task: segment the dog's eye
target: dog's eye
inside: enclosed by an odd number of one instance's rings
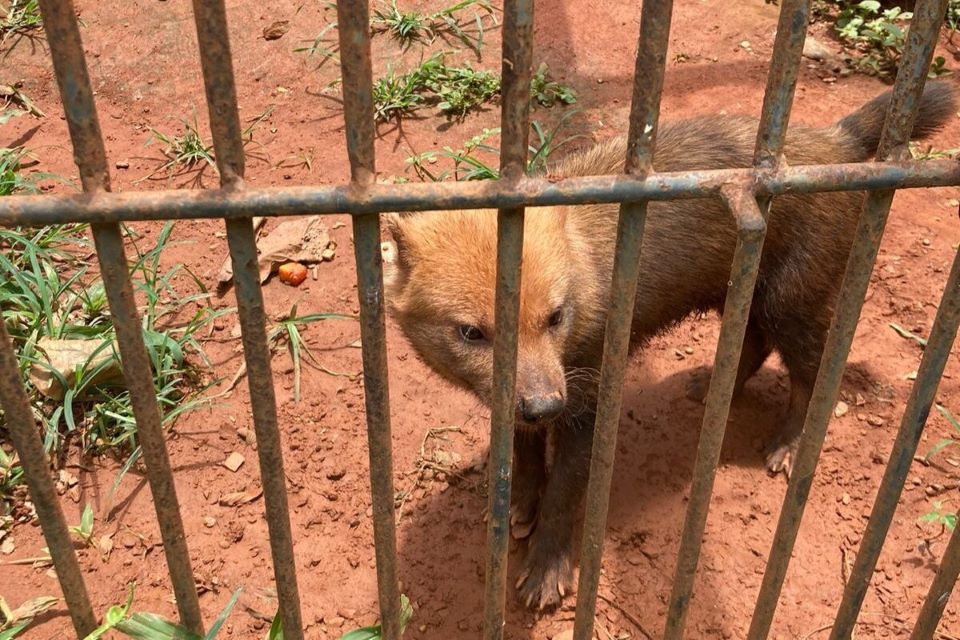
[[[471,342],[477,342],[485,339],[484,333],[478,327],[470,325],[460,325],[458,328],[459,335],[464,341]]]
[[[552,328],[559,326],[563,321],[564,317],[563,308],[558,308],[551,314],[548,320],[548,325]]]

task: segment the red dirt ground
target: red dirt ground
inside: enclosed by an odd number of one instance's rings
[[[774,638],[823,638],[833,616],[892,443],[921,351],[887,327],[892,321],[926,336],[960,235],[956,225],[958,188],[898,193],[843,386],[850,412],[832,422],[772,634]],[[392,325],[388,326],[396,489],[412,491],[398,529],[399,561],[404,590],[416,604],[408,638],[477,637],[481,626],[488,410],[428,372]],[[643,637],[624,611],[653,633],[662,629],[703,408],[684,397],[688,378],[711,362],[719,323],[711,318],[688,322],[654,344],[628,372],[599,606],[599,637]],[[308,638],[332,638],[376,619],[376,593],[362,387],[359,381],[304,368],[304,402],[294,405],[289,355],[280,353],[274,363],[301,596]],[[195,111],[205,132],[206,113],[190,4],[181,0],[80,0],[82,29],[116,191],[167,187],[166,179],[133,184],[157,166],[158,147],[144,147],[152,127],[172,134]],[[272,116],[255,131],[257,159],[248,161],[248,182],[254,186],[338,184],[349,178],[338,93],[321,93],[340,71],[291,50],[314,37],[334,12],[318,3],[236,1],[228,4],[242,118],[248,120],[273,105]],[[168,439],[193,563],[202,591],[201,606],[210,621],[238,586],[246,592],[222,635],[235,638],[261,637],[276,606],[262,498],[239,508],[217,506],[220,495],[259,487],[255,449],[241,436],[252,427],[247,389],[242,383],[228,399],[180,421]],[[744,638],[786,485],[765,473],[760,445],[786,407],[786,374],[771,362],[732,411],[688,624],[688,638]],[[666,119],[719,111],[758,115],[778,9],[759,0],[732,3],[702,0],[676,3],[663,107]],[[543,61],[579,93],[577,130],[600,139],[625,130],[640,3],[539,1],[537,7],[535,62]],[[148,488],[138,473],[125,478],[107,523],[103,503],[118,467],[106,459],[73,467],[81,490],[62,499],[68,521],[77,522],[83,503],[95,506],[98,533],[114,533],[115,547],[107,560],[91,549],[78,550],[97,612],[123,600],[127,582],[138,582],[135,609],[176,616]],[[957,508],[957,462],[948,451],[929,466],[915,463],[857,629],[857,638],[904,637],[915,618],[947,539],[940,536],[926,553],[922,543],[938,530],[916,524],[935,498]],[[0,82],[24,81],[23,89],[49,116],[44,120],[14,119],[0,131],[0,146],[27,145],[41,158],[36,170],[77,175],[44,42],[22,42],[1,62]],[[283,314],[298,300],[301,312],[357,312],[351,237],[345,216],[330,219],[339,254],[298,290],[271,280],[264,289],[268,313]],[[493,107],[454,126],[433,116],[381,127],[377,165],[383,176],[403,175],[406,153],[455,146],[497,122],[498,109]],[[793,112],[795,120],[824,126],[886,88],[882,81],[857,75],[831,80],[828,71],[805,59]],[[177,224],[175,238],[189,243],[168,251],[168,262],[185,262],[211,285],[227,252],[220,221],[190,221]],[[339,321],[310,325],[304,336],[326,368],[354,374],[361,370],[357,324]],[[0,571],[0,593],[12,606],[29,597],[58,594],[59,586],[46,570],[13,564]],[[511,599],[507,638],[549,638],[572,625],[572,608],[537,617],[518,608]],[[218,325],[220,339],[206,346],[220,376],[231,377],[241,359],[232,316]],[[416,487],[416,458],[429,429],[459,427],[428,443],[458,474],[427,474]],[[417,46],[402,56],[384,35],[374,38],[376,68],[408,68],[418,61]],[[3,561],[38,556],[44,543],[37,526],[19,525],[12,531],[17,549]],[[60,605],[26,635],[37,639],[69,636],[69,619]],[[937,400],[959,412],[958,361],[951,357]],[[480,67],[498,69],[499,32],[489,30]],[[952,430],[934,411],[920,453]],[[954,598],[940,629],[960,636],[960,612]],[[276,20],[291,20],[290,32],[267,42],[261,32]],[[937,148],[957,147],[959,121],[932,141]],[[314,167],[275,168],[276,162],[307,152]],[[247,459],[235,474],[220,465],[235,450]],[[561,111],[537,109],[533,117],[555,123]],[[510,553],[514,572],[523,549]],[[135,225],[149,235],[158,225]],[[951,67],[958,59],[943,47]]]

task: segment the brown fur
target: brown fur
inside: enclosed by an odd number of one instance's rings
[[[521,284],[517,391],[519,404],[559,392],[565,403],[563,414],[547,422],[557,444],[549,478],[545,471],[544,430],[518,416],[514,534],[531,535],[527,563],[518,585],[527,604],[555,605],[572,586],[571,544],[576,509],[581,506],[591,451],[594,406],[617,224],[617,205],[532,208],[526,214]],[[779,352],[791,376],[791,399],[781,435],[768,456],[769,469],[789,473],[863,199],[861,192],[782,195],[774,200],[737,382],[737,392],[774,349]],[[496,248],[496,214],[490,210],[394,215],[388,221],[398,254],[387,273],[389,308],[418,354],[444,378],[489,402],[491,392]],[[737,236],[733,220],[718,198],[649,203],[630,346],[634,350],[694,312],[722,308]],[[707,116],[661,126],[654,163],[657,172],[750,167],[758,124],[753,118],[734,116]],[[828,129],[790,127],[784,157],[792,166],[867,161],[875,152],[889,97],[886,93]],[[564,160],[554,173],[561,177],[622,173],[627,143],[621,136]],[[952,91],[945,83],[933,83],[923,94],[915,134],[920,138],[938,129],[956,108]],[[460,326],[476,327],[483,340],[465,341]],[[562,309],[562,321],[551,327],[550,317]]]

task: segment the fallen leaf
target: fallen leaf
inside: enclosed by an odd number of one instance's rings
[[[10,612],[10,617],[7,621],[21,621],[31,619],[48,610],[58,602],[57,598],[46,596],[41,596],[27,601],[23,603],[18,607]]]
[[[263,34],[264,39],[269,41],[279,39],[289,31],[290,26],[289,21],[285,20],[281,21],[277,21],[264,29]]]
[[[109,558],[110,554],[112,551],[114,544],[113,539],[111,534],[107,534],[100,537],[98,543],[98,548],[100,552],[105,558]]]
[[[280,265],[289,262],[296,262],[307,265],[318,263],[333,257],[329,252],[326,259],[324,253],[335,249],[336,245],[331,239],[327,228],[322,220],[322,216],[311,216],[305,219],[289,220],[278,225],[269,235],[258,242],[257,247],[259,251],[258,267],[261,284],[267,281]],[[228,260],[223,266],[218,277],[218,287],[222,291],[233,278],[232,265]]]
[[[41,394],[54,401],[62,402],[65,396],[66,389],[75,387],[78,378],[83,374],[85,380],[84,389],[90,389],[110,385],[122,385],[123,379],[115,345],[99,340],[89,340],[75,339],[65,340],[43,337],[37,343],[39,354],[38,360],[32,364],[28,373],[31,382]]]
[[[234,473],[244,464],[245,460],[244,456],[237,452],[232,452],[226,459],[223,464],[227,468]]]
[[[236,492],[223,494],[218,501],[218,504],[222,506],[233,507],[250,503],[259,498],[262,494],[262,490],[255,493],[245,492]]]

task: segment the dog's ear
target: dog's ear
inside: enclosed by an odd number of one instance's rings
[[[383,218],[387,232],[390,238],[382,244],[382,256],[385,263],[391,265],[395,268],[405,272],[409,271],[413,258],[410,238],[406,227],[407,221],[413,214],[388,213]]]
[[[386,231],[386,236],[381,244],[381,255],[383,263],[383,270],[384,284],[390,298],[394,299],[393,304],[401,297],[410,273],[413,260],[413,251],[407,226],[410,214],[389,213],[382,216]]]

